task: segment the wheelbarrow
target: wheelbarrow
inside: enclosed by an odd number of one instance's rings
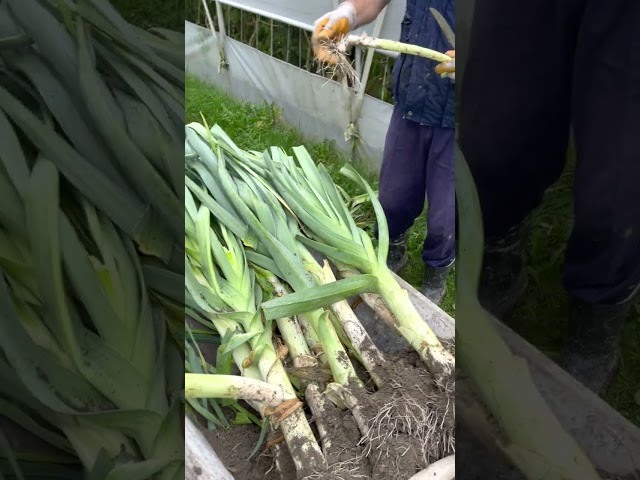
[[[494,319],[495,327],[514,354],[524,359],[527,363],[536,386],[566,431],[574,437],[598,471],[605,472],[607,478],[637,479],[640,471],[640,430],[600,398],[577,382],[547,357],[513,331]],[[476,398],[472,387],[464,379],[456,382],[456,403],[460,421],[475,438],[476,444],[489,448],[489,453],[496,454],[497,461],[492,464],[492,478],[511,480],[523,478],[500,453],[499,448],[493,448],[499,435],[489,422],[485,421],[487,414],[483,406]],[[210,448],[204,439],[198,436],[199,432],[188,426],[185,431],[187,463],[186,480],[198,478],[202,480],[232,480],[233,478]],[[391,352],[404,350],[409,346],[370,307],[365,300],[354,310],[375,343],[384,351]],[[442,340],[453,340],[455,336],[455,320],[433,304],[412,286],[398,277],[400,284],[407,290],[412,301],[426,322]],[[475,459],[485,457],[476,451]],[[487,478],[480,471],[477,478]]]

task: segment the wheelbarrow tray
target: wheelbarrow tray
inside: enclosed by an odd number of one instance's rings
[[[498,332],[514,354],[524,359],[528,364],[533,380],[547,403],[567,432],[573,436],[594,465],[596,469],[616,477],[637,479],[640,474],[640,429],[614,409],[602,399],[574,379],[554,362],[511,329],[492,317],[494,324]],[[415,289],[400,278],[399,283],[409,291],[411,299],[425,319],[439,336],[455,330],[455,321],[449,315],[437,315],[435,307]],[[468,411],[481,406],[473,397],[473,388],[464,381],[456,381],[456,399],[457,411],[464,418],[473,418],[477,412]],[[488,435],[481,434],[482,439],[487,441]],[[523,478],[514,476],[510,478]]]
[[[533,379],[540,392],[565,429],[573,436],[598,470],[622,478],[635,478],[640,468],[638,457],[640,450],[640,429],[625,418],[604,401],[572,378],[545,355],[505,325],[493,318],[494,325],[512,352],[527,362]],[[476,398],[472,387],[466,380],[458,380],[456,384],[456,402],[458,414],[485,447],[495,444],[498,434],[492,425],[481,418],[488,416],[483,406]],[[412,286],[396,275],[401,286],[407,290],[412,302],[423,318],[441,339],[453,341],[455,337],[455,320],[433,304]],[[400,351],[408,348],[408,344],[375,315],[373,311],[363,302],[354,311],[381,350],[388,352]],[[492,478],[518,479],[523,477],[505,461],[498,467],[493,466]]]

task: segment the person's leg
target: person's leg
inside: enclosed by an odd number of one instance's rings
[[[500,0],[485,0],[476,3],[465,73],[461,87],[459,139],[462,151],[474,177],[483,215],[485,239],[485,252],[479,293],[482,304],[495,315],[501,318],[512,308],[524,293],[527,282],[525,249],[527,220],[532,210],[539,205],[545,191],[560,175],[565,164],[569,133],[572,62],[580,12],[579,1],[531,0],[520,2],[507,2]]]
[[[595,391],[604,389],[613,375],[617,361],[619,338],[634,297],[640,284],[640,111],[640,2],[627,0],[614,0],[603,3],[590,0],[586,9],[576,52],[573,103],[573,117],[576,148],[576,168],[574,188],[574,208],[575,222],[566,253],[563,281],[573,303],[569,325],[570,330],[563,365],[575,376]]]
[[[407,261],[406,238],[406,232],[423,210],[425,201],[426,164],[431,131],[413,121],[402,119],[402,114],[398,109],[394,109],[386,139],[380,176],[379,189],[379,199],[387,219],[391,241],[387,263],[390,269],[396,272],[400,270]]]
[[[427,159],[426,184],[427,210],[427,234],[425,239],[422,257],[426,265],[425,276],[422,289],[423,294],[436,304],[440,303],[446,291],[446,281],[455,257],[455,168],[454,155],[455,129],[433,128],[433,135]]]

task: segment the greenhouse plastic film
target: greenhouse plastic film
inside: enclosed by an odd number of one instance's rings
[[[305,30],[311,30],[316,19],[335,8],[333,0],[309,0],[302,2],[298,0],[219,0],[221,4],[225,4],[293,25],[301,27],[305,26]],[[384,25],[381,32],[381,37],[398,41],[400,37],[400,29],[406,7],[406,0],[394,0],[388,4]],[[373,30],[373,23],[355,31],[359,33],[366,30],[370,34]]]
[[[355,98],[352,90],[344,88],[341,84],[311,73],[265,54],[240,42],[227,38],[224,49],[229,68],[219,71],[220,59],[219,47],[210,30],[185,21],[186,47],[186,71],[205,82],[217,86],[232,97],[260,104],[266,102],[277,106],[285,122],[300,131],[307,140],[314,141],[333,140],[338,149],[346,153],[351,153],[351,142],[345,141],[345,132],[349,127],[351,106]],[[356,155],[374,171],[380,168],[385,136],[393,106],[372,97],[365,96],[361,114],[357,124],[358,141]],[[247,128],[259,128],[254,125]]]

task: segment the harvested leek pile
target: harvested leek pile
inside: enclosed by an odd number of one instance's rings
[[[193,123],[186,127],[185,166],[185,262],[188,315],[205,325],[212,325],[223,340],[221,350],[232,355],[240,377],[187,373],[185,387],[187,398],[231,398],[248,402],[273,429],[280,428],[299,478],[409,478],[436,460],[454,453],[453,352],[432,333],[385,264],[389,240],[384,214],[372,190],[350,165],[341,171],[368,192],[377,214],[379,237],[377,245],[353,222],[346,200],[323,167],[317,167],[303,147],[295,148],[295,159],[276,147],[265,153],[240,150],[220,128]],[[406,339],[413,350],[398,358],[386,358],[367,334],[346,299],[364,292],[376,297],[380,309],[385,309],[397,333]],[[306,415],[306,407],[312,416],[312,423]]]
[[[143,31],[125,22],[106,0],[67,0],[45,1],[1,0],[0,5],[0,293],[0,426],[0,478],[180,479],[183,471],[182,387],[183,255],[183,167],[181,157],[183,141],[183,34],[164,30]]]

